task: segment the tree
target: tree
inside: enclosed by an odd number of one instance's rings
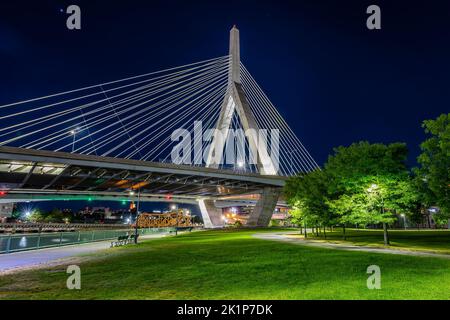
[[[54,208],[45,216],[45,222],[49,222],[60,223],[68,221],[71,221],[72,218],[70,214],[64,214],[60,209]]]
[[[44,222],[45,220],[45,215],[38,209],[34,209],[30,214],[27,219],[32,222],[38,223],[39,222]]]
[[[440,222],[447,221],[450,217],[450,126],[450,114],[443,114],[434,120],[425,120],[422,125],[426,133],[431,136],[420,145],[422,152],[418,157],[418,161],[421,167],[415,171],[422,183],[423,190],[425,191],[424,196],[429,203],[434,202],[440,209],[440,217],[434,217]]]
[[[287,182],[284,191],[286,197],[288,202],[294,209],[291,213],[292,217],[292,221],[300,225],[307,226],[329,226],[335,217],[329,208],[327,195],[328,185],[328,178],[325,172],[320,170],[316,170],[309,173],[290,178]]]
[[[383,224],[385,246],[389,244],[388,225],[395,221],[395,213],[410,205],[411,194],[403,195],[398,191],[401,186],[405,187],[410,178],[406,165],[407,149],[404,143],[394,143],[387,145],[377,143],[359,142],[346,147],[335,148],[335,154],[330,156],[325,166],[325,170],[330,180],[328,185],[329,205],[339,216],[342,223],[351,223],[364,226],[368,224]]]
[[[346,225],[350,223],[355,224],[362,225],[366,225],[369,219],[365,218],[367,212],[364,207],[364,202],[358,199],[359,194],[355,194],[351,195],[344,194],[337,198],[328,200],[328,204],[331,210],[337,215],[337,220],[336,218],[334,222],[342,224],[343,228],[343,239],[346,240]]]

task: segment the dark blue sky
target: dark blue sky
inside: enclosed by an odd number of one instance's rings
[[[419,4],[409,1],[382,2],[352,1],[132,1],[1,1],[0,10],[0,104],[143,73],[228,54],[228,29],[236,22],[241,32],[242,60],[283,115],[319,164],[323,163],[333,147],[364,139],[373,142],[406,141],[411,149],[411,161],[418,155],[418,145],[424,137],[420,124],[423,119],[432,118],[449,111],[450,93],[450,6],[444,1],[429,1]],[[82,10],[82,31],[68,31],[65,26],[66,14],[59,11],[74,3],[79,4]],[[367,4],[379,4],[382,11],[382,30],[370,31],[365,26]]]
[[[0,9],[0,104],[94,84],[224,55],[228,53],[228,30],[236,23],[241,32],[241,59],[319,164],[323,164],[333,147],[358,141],[383,142],[405,141],[410,149],[410,164],[415,166],[415,159],[419,152],[418,144],[426,138],[420,125],[422,120],[435,117],[450,110],[450,5],[448,1],[424,1],[417,4],[412,1],[199,1],[190,0],[137,1],[1,1]],[[60,11],[70,4],[79,4],[82,11],[82,31],[69,31],[65,26],[66,14]],[[371,31],[366,28],[366,7],[371,4],[378,4],[382,11],[382,30]]]

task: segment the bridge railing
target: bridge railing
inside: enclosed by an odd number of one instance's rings
[[[129,229],[131,225],[115,224],[75,223],[30,223],[0,223],[0,232],[10,233],[27,232],[33,232],[72,231],[84,230],[97,229],[108,229],[112,230],[117,229]]]
[[[0,235],[0,254],[29,250],[33,250],[43,248],[57,247],[67,245],[79,244],[107,240],[117,239],[117,237],[135,233],[134,229],[121,230],[94,230],[86,231],[64,232],[43,233],[33,234],[20,234]],[[147,228],[143,229],[138,229],[139,235],[144,235],[174,231],[174,228]]]

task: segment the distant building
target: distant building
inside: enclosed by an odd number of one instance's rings
[[[12,216],[12,214],[14,207],[14,203],[0,203],[0,219],[3,218],[8,218]]]

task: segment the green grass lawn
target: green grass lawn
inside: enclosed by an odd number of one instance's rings
[[[439,253],[450,254],[450,230],[389,230],[390,244],[389,248],[406,250],[432,252]],[[385,247],[383,241],[383,230],[365,229],[347,229],[346,232],[347,237],[345,241],[343,239],[343,233],[341,228],[336,228],[331,232],[327,230],[325,239],[322,232],[318,237],[309,232],[307,238],[317,240],[327,240],[328,242],[352,244],[356,245],[378,247]]]
[[[66,285],[66,268],[62,266],[41,270],[27,271],[0,277],[0,299],[450,299],[450,259],[430,258],[324,249],[257,239],[251,236],[256,230],[240,231],[215,231],[197,232],[143,242],[136,246],[132,245],[108,250],[81,264],[82,290],[67,290]],[[381,290],[367,290],[367,266],[376,264],[381,268]]]

